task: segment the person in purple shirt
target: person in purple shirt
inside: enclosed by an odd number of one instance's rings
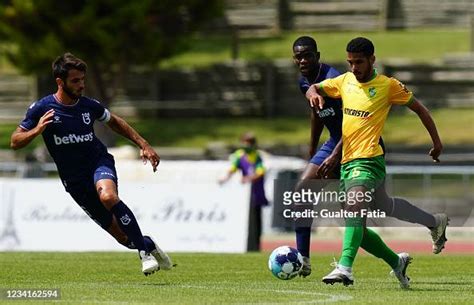
[[[269,205],[265,194],[264,185],[265,169],[260,154],[257,149],[257,141],[255,136],[250,131],[242,135],[241,140],[243,147],[237,150],[230,156],[231,162],[231,166],[227,173],[223,178],[219,179],[219,184],[222,184],[226,182],[231,178],[233,174],[240,170],[242,174],[242,183],[250,183],[251,185],[248,239],[248,251],[260,251],[260,239],[262,228],[262,207]]]
[[[121,244],[131,249],[137,249],[142,263],[142,271],[146,276],[160,269],[168,270],[173,267],[169,256],[161,250],[151,237],[142,235],[139,225],[133,213],[118,195],[118,179],[113,156],[109,154],[104,144],[96,137],[93,126],[95,121],[107,124],[112,130],[134,142],[140,149],[140,154],[144,162],[150,162],[155,173],[161,158],[144,138],[139,135],[132,127],[121,118],[113,114],[96,100],[82,95],[85,88],[86,63],[70,53],[66,53],[56,58],[52,65],[53,75],[57,85],[56,93],[46,96],[35,102],[28,109],[25,117],[11,136],[11,147],[16,150],[25,147],[37,136],[42,136],[47,148],[57,167],[59,175],[66,190],[87,215],[117,240]]]

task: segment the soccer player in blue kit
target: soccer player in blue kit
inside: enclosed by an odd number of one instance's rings
[[[306,181],[313,179],[340,178],[340,163],[342,155],[342,100],[325,97],[326,102],[322,109],[311,108],[311,129],[310,152],[311,159],[304,170],[296,189],[302,189]],[[430,230],[433,242],[433,253],[437,254],[441,252],[447,240],[445,234],[448,219],[446,214],[438,214],[432,215],[422,210],[401,198],[389,197],[383,187],[376,194],[374,207],[385,212],[387,216],[393,217],[401,220],[424,225]],[[310,36],[301,36],[293,42],[293,59],[300,71],[299,88],[304,95],[311,85],[321,82],[326,79],[338,77],[340,73],[334,68],[326,64],[321,63],[316,41]],[[311,274],[310,249],[311,226],[297,226],[295,230],[297,247],[303,258],[303,266],[299,275],[305,277]],[[315,152],[320,138],[325,125],[329,132],[329,139]],[[380,145],[384,148],[383,142],[380,137]]]
[[[97,101],[82,95],[85,88],[86,63],[69,52],[55,59],[52,65],[53,75],[57,85],[57,91],[33,103],[29,108],[24,119],[11,135],[11,147],[16,150],[25,147],[35,138],[41,134],[48,150],[58,169],[59,175],[66,190],[86,214],[117,240],[121,244],[130,249],[137,249],[141,260],[143,274],[148,275],[161,269],[168,270],[172,268],[172,262],[168,255],[160,249],[151,237],[142,235],[139,225],[133,213],[119,197],[117,186],[118,181],[114,159],[105,146],[95,135],[93,125],[96,120],[105,123],[115,132],[131,140],[140,148],[140,154],[144,162],[150,162],[155,172],[160,161],[158,154],[132,127],[121,118],[113,114]]]

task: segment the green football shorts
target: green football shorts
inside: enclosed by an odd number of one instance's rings
[[[385,175],[385,157],[382,155],[370,158],[364,158],[352,160],[341,165],[341,183],[340,190],[346,191],[355,186],[364,186],[371,191],[376,189],[384,183]]]

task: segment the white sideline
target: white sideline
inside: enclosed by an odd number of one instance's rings
[[[327,293],[314,292],[294,290],[267,289],[263,288],[251,288],[247,287],[244,289],[255,291],[270,292],[286,294],[295,294],[311,296],[319,296],[328,297],[324,299],[310,300],[305,301],[297,300],[290,302],[286,301],[282,302],[278,302],[258,303],[259,305],[264,304],[278,304],[282,303],[287,304],[311,304],[326,303],[344,301],[348,301],[353,299],[353,297],[348,295],[331,294]],[[198,289],[209,289],[209,286],[189,285],[177,285],[177,287],[185,288]],[[212,289],[227,290],[236,290],[237,287],[217,287],[213,286]]]

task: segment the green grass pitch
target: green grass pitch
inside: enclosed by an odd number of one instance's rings
[[[171,254],[177,266],[173,271],[160,271],[147,278],[140,273],[140,265],[137,255],[131,252],[107,253],[63,253],[1,252],[0,257],[0,289],[25,288],[61,288],[61,299],[53,301],[21,300],[14,301],[2,299],[0,304],[38,304],[42,303],[55,304],[352,304],[418,304],[473,304],[474,296],[473,290],[474,258],[468,255],[413,255],[414,259],[407,272],[412,279],[412,288],[408,290],[401,290],[395,277],[389,276],[389,268],[381,261],[367,255],[359,255],[354,266],[355,274],[355,286],[345,287],[340,285],[328,286],[322,283],[320,278],[333,269],[329,264],[332,260],[332,256],[314,253],[312,258],[313,274],[305,279],[299,278],[288,281],[277,280],[267,269],[268,253],[236,254]]]

